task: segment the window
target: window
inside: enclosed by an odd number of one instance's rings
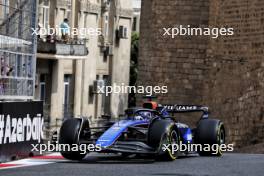
[[[64,111],[63,109],[64,114],[64,118],[71,118],[73,115],[73,90],[74,92],[72,85],[72,75],[68,74],[67,74],[65,75],[64,76],[64,96],[63,103]]]
[[[110,115],[110,96],[106,96],[106,94],[103,94],[102,97],[102,112],[100,112],[104,115]],[[110,83],[110,79],[109,75],[103,75],[104,84],[105,86],[109,86],[111,85]]]
[[[43,26],[46,30],[48,28],[49,22],[49,7],[43,7]]]
[[[70,23],[71,19],[71,10],[69,8],[66,12],[66,14],[65,19],[66,17],[69,21]]]
[[[89,13],[84,12],[84,21],[83,25],[84,23],[84,28],[87,28],[88,26],[87,22],[88,18],[87,20],[88,14]]]
[[[65,75],[64,78],[64,101],[63,101],[65,106],[67,106],[69,103],[70,89],[70,75]]]
[[[40,87],[39,85],[40,89],[40,100],[44,102],[45,103],[46,92],[46,88],[45,75],[42,74],[40,77]]]
[[[68,7],[71,7],[71,1],[73,0],[66,0],[66,3]]]
[[[40,100],[44,102],[45,102],[46,86],[46,83],[44,82],[40,82]]]
[[[134,17],[133,20],[133,31],[136,31],[137,29],[137,17]]]
[[[6,16],[8,16],[9,12],[9,0],[3,0],[5,5],[4,10],[5,17]]]
[[[108,36],[109,28],[109,19],[107,15],[105,16],[104,25],[104,34],[106,38]]]
[[[9,13],[9,1],[7,0],[0,0],[0,5],[1,3],[0,8],[0,25],[3,21],[4,23],[4,21],[7,17]]]
[[[0,25],[3,21],[4,17],[4,6],[0,6]],[[0,4],[3,4],[2,0],[0,0]]]
[[[49,21],[49,0],[46,0],[42,3],[44,4],[40,4],[39,9],[39,21],[40,27],[42,27],[46,29],[48,29]]]

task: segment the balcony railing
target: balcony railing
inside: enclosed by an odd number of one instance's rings
[[[58,6],[63,7],[68,7],[70,10],[71,4],[71,0],[57,0],[56,2],[57,8]]]
[[[38,41],[37,52],[39,53],[52,54],[57,55],[76,56],[87,56],[89,52],[88,53],[88,49],[86,46],[87,40],[85,39],[69,39],[69,41],[65,42],[65,41],[53,39],[54,40],[40,40]]]

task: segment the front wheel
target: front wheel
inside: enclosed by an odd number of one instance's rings
[[[73,146],[73,145],[78,146],[79,146],[79,137],[81,130],[81,126],[82,120],[73,118],[74,119],[69,119],[64,122],[60,130],[59,143],[62,147],[63,144],[63,151],[60,151],[61,155],[65,158],[71,160],[82,160],[86,155],[86,153],[84,154],[79,151],[70,151]],[[67,148],[67,152],[66,150]]]
[[[174,161],[177,157],[179,152],[177,151],[173,151],[173,145],[178,144],[179,144],[179,138],[178,134],[177,129],[173,121],[169,120],[156,120],[150,125],[149,130],[149,145],[157,150],[157,160],[170,161]]]
[[[179,144],[179,140],[177,132],[175,129],[170,129],[169,133],[165,133],[162,140],[160,149],[159,154],[159,159],[167,161],[172,161],[176,159],[178,155],[178,151],[174,151],[173,149],[174,147],[172,146]],[[166,147],[164,146],[169,146],[171,147]]]

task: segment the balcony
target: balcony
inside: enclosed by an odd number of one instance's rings
[[[59,40],[45,40],[41,39],[43,40],[38,40],[37,50],[38,54],[37,53],[38,58],[55,59],[65,58],[66,60],[67,58],[74,59],[85,59],[89,52],[88,53],[88,49],[86,46],[87,39],[70,39],[70,40],[66,42]]]

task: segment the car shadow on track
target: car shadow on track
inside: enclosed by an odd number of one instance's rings
[[[80,164],[150,164],[155,162],[155,160],[150,158],[146,158],[132,157],[125,158],[119,155],[109,155],[91,156],[87,155],[86,158],[80,161],[71,161],[69,160],[62,163],[70,163],[75,164],[73,163]]]
[[[68,163],[75,164],[73,163],[80,164],[150,164],[158,162],[165,162],[163,161],[156,160],[152,157],[142,156],[136,156],[124,157],[120,155],[104,154],[104,155],[95,156],[93,155],[87,155],[84,160],[78,161],[73,161],[69,160],[61,162],[62,163]],[[198,157],[194,155],[190,155],[192,156],[180,156],[176,159],[184,159]]]

